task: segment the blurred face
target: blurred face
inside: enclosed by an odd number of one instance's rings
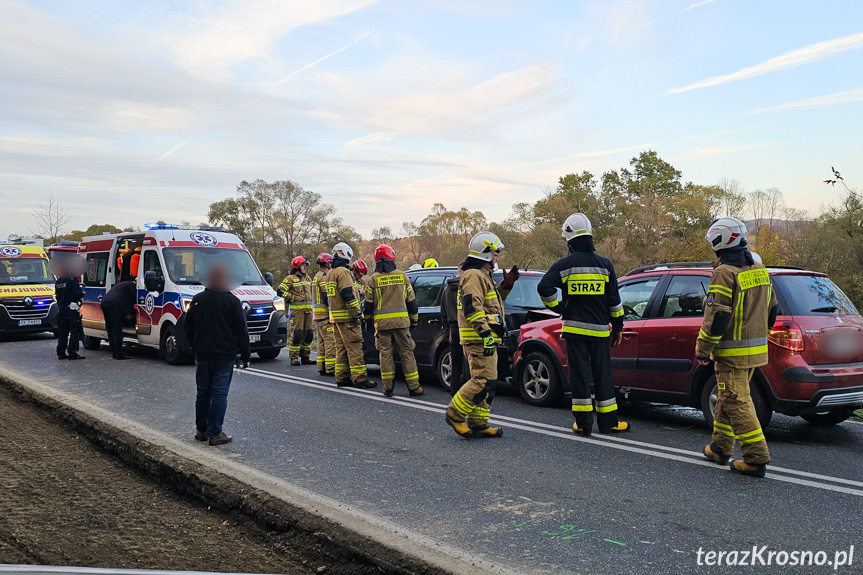
[[[206,287],[214,291],[221,291],[223,292],[230,291],[230,276],[226,267],[222,264],[214,264],[209,270],[203,282]]]

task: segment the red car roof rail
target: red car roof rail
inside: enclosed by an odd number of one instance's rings
[[[624,277],[661,268],[681,268],[704,267],[711,266],[712,262],[672,262],[670,263],[662,263],[644,266],[635,269],[627,273]]]

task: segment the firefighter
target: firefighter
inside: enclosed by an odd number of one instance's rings
[[[354,278],[354,283],[359,295],[360,301],[363,301],[368,280],[367,276],[368,272],[368,265],[362,260],[358,260],[349,266]]]
[[[332,268],[327,274],[326,282],[330,321],[334,328],[335,358],[335,374],[336,382],[339,387],[353,386],[363,388],[372,388],[377,385],[368,378],[363,349],[362,316],[358,294],[355,284],[355,277],[348,267],[353,254],[352,249],[346,243],[340,242],[334,246]]]
[[[553,264],[539,283],[537,290],[547,308],[560,312],[563,318],[562,337],[566,342],[572,400],[572,409],[575,420],[572,429],[578,435],[591,436],[594,420],[594,403],[591,399],[591,375],[594,385],[596,420],[600,433],[618,433],[632,430],[627,422],[619,421],[611,370],[611,347],[619,345],[622,339],[623,309],[619,294],[616,274],[612,263],[606,258],[595,253],[591,223],[583,213],[575,213],[568,217],[562,227],[562,237],[566,240],[570,254]],[[562,294],[562,302],[558,302],[558,288]]]
[[[311,346],[314,336],[312,325],[312,298],[311,281],[306,273],[310,262],[305,256],[296,256],[291,262],[291,272],[278,287],[277,292],[289,303],[292,326],[292,331],[289,348],[289,355],[292,366],[309,365],[316,363],[310,359]]]
[[[705,237],[718,257],[705,300],[703,323],[696,344],[695,355],[700,365],[706,366],[713,359],[718,391],[718,401],[714,411],[714,427],[711,443],[703,449],[704,457],[722,466],[728,463],[736,441],[740,443],[742,460],[731,461],[730,470],[748,476],[764,477],[770,459],[767,444],[750,394],[750,384],[756,368],[768,363],[767,337],[775,321],[778,310],[777,301],[768,272],[762,263],[756,261],[747,247],[747,231],[744,223],[734,218],[725,217],[714,221]]]
[[[439,265],[436,259],[432,258],[429,258],[424,261],[422,268],[434,268],[439,267]]]
[[[331,267],[333,258],[330,254],[323,252],[318,255],[317,260],[320,268],[312,281],[312,296],[315,326],[317,331],[317,369],[321,375],[335,375],[335,344],[333,338],[333,327],[329,319],[329,311],[327,297],[326,283],[327,273]]]
[[[459,283],[458,298],[458,311],[459,331],[464,354],[468,360],[471,377],[456,393],[447,407],[445,420],[459,436],[466,438],[501,437],[502,429],[489,427],[490,404],[494,396],[494,382],[497,378],[497,350],[505,331],[505,322],[503,301],[518,277],[517,266],[504,275],[504,281],[496,287],[492,279],[492,270],[504,245],[498,236],[490,232],[480,232],[469,241],[469,255],[462,264],[463,274]]]
[[[448,339],[448,344],[451,360],[450,387],[450,394],[454,396],[465,382],[463,375],[464,355],[459,334],[458,311],[458,285],[463,274],[462,267],[459,266],[456,276],[447,280],[443,293],[441,304],[440,318],[444,331],[444,337]]]
[[[405,380],[411,397],[423,395],[423,390],[419,384],[419,374],[414,354],[415,344],[410,332],[418,323],[418,308],[410,281],[404,273],[396,270],[394,249],[382,243],[375,251],[375,272],[369,279],[365,295],[364,315],[369,331],[375,332],[375,344],[379,354],[384,397],[392,397],[394,384],[395,370],[394,352],[397,352],[401,360]]]

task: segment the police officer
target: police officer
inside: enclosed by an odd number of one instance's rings
[[[424,394],[419,384],[419,374],[414,354],[415,343],[409,332],[418,324],[418,308],[410,281],[404,273],[396,270],[394,249],[383,243],[375,251],[375,272],[369,279],[365,295],[364,315],[369,331],[374,331],[376,348],[379,352],[384,396],[391,397],[393,393],[395,370],[394,352],[397,352],[401,360],[404,376],[411,397]]]
[[[84,357],[78,354],[79,344],[82,334],[81,314],[80,310],[84,295],[75,268],[76,266],[81,267],[80,257],[70,258],[62,263],[59,276],[55,283],[55,298],[59,308],[58,313],[58,342],[56,350],[58,359],[68,359],[73,360],[84,359]]]
[[[123,349],[123,326],[126,316],[134,313],[137,294],[137,289],[135,281],[124,281],[116,284],[108,291],[101,301],[100,305],[105,322],[109,345],[114,359],[119,360],[129,359]]]
[[[334,246],[332,268],[327,274],[327,299],[329,308],[330,320],[334,328],[335,358],[335,379],[339,387],[353,386],[363,388],[374,388],[377,384],[369,380],[363,352],[362,317],[358,292],[355,286],[355,277],[348,267],[353,254],[352,249],[346,243],[340,242]]]
[[[292,331],[289,349],[289,355],[292,366],[307,365],[315,364],[310,357],[312,343],[314,336],[312,329],[312,296],[311,281],[306,273],[309,265],[308,259],[303,256],[296,256],[291,263],[291,272],[279,286],[277,291],[289,303],[292,323]]]
[[[445,331],[445,337],[448,337],[448,347],[451,359],[450,394],[454,396],[465,382],[463,373],[464,355],[459,334],[458,311],[458,287],[463,272],[461,266],[459,266],[456,276],[447,280],[443,293],[440,315],[442,325]]]
[[[499,287],[493,283],[492,271],[504,245],[498,236],[490,232],[480,232],[470,240],[468,256],[462,265],[463,273],[459,285],[459,307],[458,316],[460,337],[464,354],[468,360],[471,377],[456,393],[447,407],[445,420],[459,436],[466,438],[500,437],[503,431],[489,426],[490,404],[494,396],[494,382],[497,378],[497,350],[505,331],[504,307],[503,302],[518,277],[517,267],[513,267]]]
[[[594,384],[595,406],[598,429],[602,433],[616,433],[630,431],[629,423],[618,420],[615,393],[612,380],[610,347],[618,345],[622,339],[623,311],[614,267],[609,260],[595,253],[591,223],[583,213],[575,213],[568,217],[562,227],[562,236],[567,242],[570,254],[554,263],[539,283],[537,290],[545,305],[562,314],[562,337],[566,342],[572,397],[572,408],[575,419],[573,426],[574,434],[591,436],[594,419],[594,403],[591,399],[591,374]],[[562,294],[562,303],[558,302],[558,288]]]
[[[704,320],[696,343],[695,355],[700,365],[708,365],[713,358],[718,391],[718,400],[714,413],[714,427],[711,443],[703,449],[704,457],[722,466],[728,462],[736,441],[740,443],[743,460],[731,461],[731,471],[750,476],[764,477],[770,458],[767,444],[752,401],[750,385],[755,369],[769,362],[767,337],[775,321],[778,309],[769,274],[762,263],[755,261],[747,246],[747,232],[745,224],[735,218],[724,217],[714,221],[705,237],[718,257],[705,300]]]
[[[335,345],[333,337],[333,327],[329,319],[329,310],[327,297],[326,282],[327,273],[331,267],[333,258],[330,254],[323,252],[317,256],[317,262],[320,268],[312,280],[312,295],[314,318],[317,333],[317,368],[320,375],[335,375]]]

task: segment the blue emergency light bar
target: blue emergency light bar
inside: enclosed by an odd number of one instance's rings
[[[178,229],[178,226],[164,223],[145,223],[144,227],[151,230],[160,229]]]
[[[224,232],[226,228],[219,226],[201,226],[177,225],[162,223],[148,223],[143,226],[150,230],[170,229],[173,230],[192,230],[218,232]]]

